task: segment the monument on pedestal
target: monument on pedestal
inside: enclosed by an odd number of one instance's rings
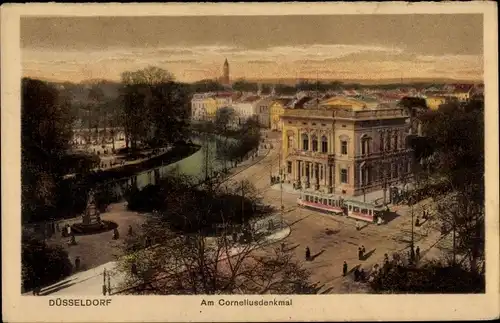
[[[100,213],[96,205],[95,198],[93,190],[90,190],[88,198],[85,212],[82,216],[82,221],[83,225],[90,225],[94,223],[100,223],[102,222],[100,218]]]
[[[100,212],[97,205],[94,191],[90,190],[87,201],[86,208],[82,216],[82,222],[73,224],[71,228],[74,233],[81,235],[90,234],[94,234],[109,231],[117,228],[118,226],[115,222],[109,221],[105,221],[101,220]]]

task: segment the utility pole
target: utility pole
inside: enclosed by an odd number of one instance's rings
[[[414,200],[412,196],[410,205],[411,207],[411,233],[410,258],[412,264],[413,262],[415,257],[414,248]]]
[[[242,211],[242,221],[244,225],[244,192],[243,179],[241,182],[242,201],[241,209]]]
[[[382,158],[383,178],[383,194],[384,206],[386,206],[387,202],[387,177],[387,170],[385,150],[386,144],[385,140],[383,140],[381,149],[382,151]],[[385,136],[381,137],[384,138],[384,137]]]

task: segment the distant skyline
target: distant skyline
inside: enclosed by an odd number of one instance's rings
[[[229,59],[231,79],[245,78],[250,79],[302,78],[374,80],[383,79],[447,78],[466,80],[483,80],[483,17],[477,14],[422,14],[414,15],[255,16],[139,17],[63,17],[51,18],[21,17],[21,51],[24,76],[75,82],[91,79],[119,80],[121,72],[140,69],[152,65],[171,71],[179,81],[191,82],[202,79],[214,79],[221,76],[224,59]]]

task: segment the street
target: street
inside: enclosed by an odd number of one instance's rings
[[[393,253],[403,251],[407,252],[411,238],[411,217],[407,206],[399,206],[392,209],[399,215],[384,225],[367,224],[358,232],[355,227],[355,220],[341,216],[335,216],[297,207],[297,194],[283,191],[282,196],[284,211],[283,218],[291,226],[291,234],[286,240],[287,245],[312,273],[312,282],[319,282],[323,287],[323,292],[336,293],[353,293],[358,291],[363,292],[363,288],[350,277],[342,277],[342,262],[347,261],[349,271],[358,265],[366,271],[370,270],[375,264],[382,264],[386,252],[391,257]],[[235,185],[243,180],[248,180],[253,183],[262,196],[264,203],[273,205],[279,210],[281,202],[281,193],[279,189],[275,189],[270,186],[270,171],[275,176],[278,172],[279,146],[275,148],[263,159],[254,165],[235,175],[231,180]],[[440,233],[431,229],[430,225],[426,223],[414,230],[415,245],[420,247],[422,257],[434,257],[438,251],[435,247],[437,241],[441,239]],[[362,245],[366,248],[366,259],[362,261],[358,260],[358,249]],[[305,261],[305,247],[310,248],[314,261]]]

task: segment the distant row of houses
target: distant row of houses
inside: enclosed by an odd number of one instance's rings
[[[222,108],[230,108],[234,110],[237,123],[242,123],[252,117],[256,118],[263,127],[278,131],[282,131],[282,116],[286,109],[324,109],[330,106],[340,106],[344,105],[357,107],[361,109],[386,109],[395,108],[398,102],[405,96],[424,98],[429,109],[437,109],[450,100],[467,101],[476,96],[483,96],[484,85],[468,85],[458,84],[456,85],[448,85],[439,88],[433,87],[418,90],[414,88],[404,88],[386,91],[369,89],[353,90],[328,91],[324,93],[320,93],[313,91],[300,91],[292,96],[278,96],[273,93],[263,96],[258,93],[224,92],[203,93],[194,95],[191,102],[191,119],[197,121],[214,121],[218,110]]]

